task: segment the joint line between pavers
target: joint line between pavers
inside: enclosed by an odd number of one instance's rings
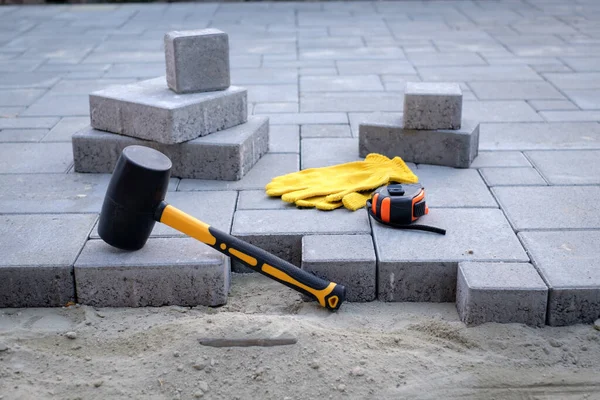
[[[542,178],[547,184],[548,185],[552,186],[551,182],[549,180],[544,174],[542,170],[539,167],[534,161],[534,160],[530,158],[526,152],[527,151],[520,151],[523,155],[532,166],[534,169]]]
[[[98,222],[98,216],[97,216],[90,228],[87,234],[87,238],[79,250],[71,265],[72,271],[73,290],[75,303],[79,302],[77,290],[77,285],[74,267],[76,263],[88,242],[88,241],[92,240],[91,235],[95,227]]]
[[[369,222],[370,234],[372,243],[375,255],[375,300],[379,299],[379,256],[373,230],[373,222],[371,217],[367,213],[368,224]]]

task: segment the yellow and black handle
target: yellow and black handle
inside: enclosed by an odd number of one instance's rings
[[[228,256],[237,259],[250,268],[308,296],[314,298],[324,307],[331,310],[337,310],[345,299],[345,287],[336,283],[326,281],[299,268],[288,262],[283,260],[264,250],[218,230],[166,203],[162,202],[155,212],[155,219],[210,246]]]

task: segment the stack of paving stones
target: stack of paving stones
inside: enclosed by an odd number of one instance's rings
[[[400,156],[407,162],[430,164],[461,168],[468,168],[477,155],[479,143],[479,124],[468,120],[462,121],[462,92],[458,83],[443,83],[407,82],[405,90],[403,114],[375,114],[359,124],[359,154],[363,157],[370,153],[379,153],[391,157]]]
[[[195,31],[176,31],[165,34],[166,80],[162,77],[127,85],[113,86],[89,95],[91,124],[72,137],[75,172],[109,173],[113,170],[121,150],[127,146],[136,144],[154,148],[166,154],[173,162],[172,176],[184,178],[234,181],[242,178],[268,150],[269,125],[267,117],[256,116],[247,118],[247,89],[230,85],[229,47],[227,34],[217,29],[207,29]]]

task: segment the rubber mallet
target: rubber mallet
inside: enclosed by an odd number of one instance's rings
[[[156,221],[163,223],[208,245],[224,254],[241,262],[250,268],[310,297],[315,299],[323,306],[331,310],[337,310],[345,299],[345,286],[321,279],[257,247],[216,229],[168,204],[164,201],[168,186],[172,164],[170,159],[159,151],[146,147],[134,145],[125,148],[119,157],[109,184],[100,215],[98,226],[98,234],[108,244],[124,250],[137,250],[143,247],[150,235]]]

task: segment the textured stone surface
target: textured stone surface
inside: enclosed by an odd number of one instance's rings
[[[315,168],[329,166],[353,161],[362,160],[358,153],[358,140],[354,138],[332,138],[320,139],[308,138],[301,141],[301,169]]]
[[[69,143],[3,143],[0,147],[0,174],[5,173],[65,173],[72,165],[73,160],[71,151],[71,147]]]
[[[267,196],[264,190],[244,190],[239,192],[239,197],[237,207],[238,210],[253,209],[277,209],[296,208],[295,204],[282,201],[280,197],[271,197]]]
[[[406,85],[404,101],[404,127],[407,129],[430,130],[445,129],[460,129],[461,125],[462,109],[462,92],[458,83],[454,83],[407,82]]]
[[[368,235],[313,235],[302,238],[302,269],[312,273],[324,279],[344,285],[347,291],[346,301],[358,302],[373,301],[376,297],[376,259],[372,237]]]
[[[530,163],[521,152],[515,151],[504,151],[500,152],[484,151],[479,151],[477,157],[471,165],[471,168],[494,167],[531,167]]]
[[[479,139],[479,125],[471,121],[463,120],[461,130],[436,130],[430,131],[405,129],[402,124],[402,116],[398,114],[374,114],[359,125],[359,154],[363,157],[372,152],[383,154],[389,157],[400,156],[407,162],[431,164],[462,168],[468,168],[477,155]]]
[[[517,168],[483,168],[479,170],[481,174],[488,186],[510,186],[533,185],[540,185],[544,186],[548,184],[535,169],[530,167]]]
[[[366,234],[370,233],[369,221],[365,210],[360,210],[353,212],[344,209],[340,209],[329,212],[325,212],[314,209],[274,209],[270,210],[240,210],[235,212],[231,234],[266,250],[295,265],[300,266],[301,262],[301,241],[303,236],[307,235],[330,234]],[[238,263],[234,262],[232,266],[234,271],[244,271]]]
[[[130,145],[140,145],[157,149],[167,155],[173,162],[172,176],[183,178],[222,180],[234,181],[241,179],[268,150],[269,125],[267,117],[251,117],[248,122],[213,134],[182,143],[168,145],[109,133],[89,128],[84,129],[73,136],[73,152],[75,163],[75,171],[80,172],[109,173],[113,170],[122,149]]]
[[[529,262],[526,254],[500,209],[449,209],[431,209],[429,214],[419,219],[419,223],[447,229],[446,236],[425,232],[393,229],[373,221],[373,234],[378,261],[378,296],[381,301],[442,302],[454,302],[455,298],[458,261],[488,261]]]
[[[247,119],[247,94],[245,89],[233,86],[223,91],[176,95],[166,87],[164,76],[128,85],[116,86],[89,94],[91,125],[97,129],[166,144],[181,143],[244,123]]]
[[[223,90],[230,86],[229,46],[228,35],[219,29],[209,29],[186,31],[173,31],[165,34],[164,40],[166,64],[166,77],[169,88],[178,93],[206,92],[210,91]]]
[[[201,305],[214,306],[226,304],[229,289],[230,269],[229,259],[215,250],[191,238],[150,238],[143,249],[133,252],[127,252],[112,247],[100,240],[89,240],[75,263],[75,277],[78,300],[82,304],[103,307],[132,307],[172,305],[189,306]]]
[[[518,234],[531,257],[534,264],[548,285],[549,291],[547,324],[555,326],[570,325],[578,323],[591,323],[600,316],[600,259],[600,231],[577,230],[573,231],[525,232]]]
[[[46,214],[42,215],[0,215],[0,265],[0,307],[59,307],[75,299],[73,275],[73,263],[81,250],[96,219],[97,215],[63,214]]]
[[[469,325],[475,325],[487,322],[506,323],[521,323],[536,326],[544,325],[546,318],[546,308],[548,296],[548,288],[533,266],[528,263],[497,263],[475,262],[459,262],[456,300],[457,310],[462,321]]]
[[[594,150],[566,151],[537,151],[525,152],[536,167],[544,176],[550,184],[557,185],[575,185],[600,184],[600,150]]]

